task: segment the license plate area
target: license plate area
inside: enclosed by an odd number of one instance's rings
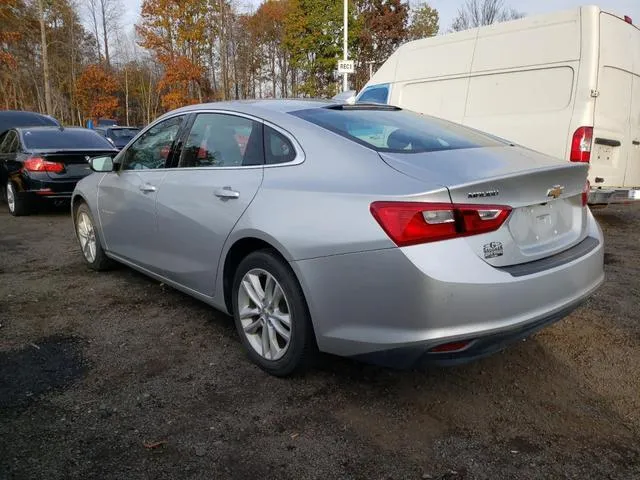
[[[523,249],[535,247],[553,242],[571,232],[574,226],[575,208],[571,199],[559,199],[540,204],[517,208],[512,213],[509,223],[509,230],[516,244]]]

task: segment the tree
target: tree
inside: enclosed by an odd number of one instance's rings
[[[260,50],[268,66],[269,80],[272,85],[271,96],[277,97],[277,84],[279,80],[281,87],[280,92],[281,96],[286,96],[286,84],[288,61],[288,55],[284,47],[284,28],[285,18],[287,14],[288,2],[279,0],[266,0],[249,19],[249,33],[253,35],[254,41]]]
[[[356,89],[360,89],[369,78],[369,61],[374,65],[381,65],[402,43],[406,41],[408,36],[409,4],[400,0],[360,0],[356,3],[357,27],[357,34],[355,51],[358,62],[354,81]]]
[[[78,80],[77,89],[80,105],[85,115],[96,120],[100,118],[109,118],[113,116],[118,108],[118,99],[114,94],[118,89],[118,84],[116,79],[101,65],[94,64],[88,66],[82,73]]]
[[[38,0],[38,8],[40,28],[41,40],[42,64],[44,83],[46,113],[50,116],[53,112],[51,93],[51,87],[49,78],[48,47],[46,33],[46,26],[45,11],[43,7],[43,0]]]
[[[162,104],[166,109],[202,100],[203,66],[207,52],[208,10],[211,6],[199,0],[144,0],[142,7],[141,21],[135,28],[141,39],[141,46],[152,51],[156,59],[164,67],[164,75],[157,87],[162,94]]]
[[[439,28],[439,16],[438,11],[430,6],[426,3],[424,3],[414,8],[411,15],[411,21],[409,27],[409,33],[408,38],[411,40],[415,40],[434,36],[438,34]]]
[[[85,7],[88,12],[91,26],[94,35],[97,41],[97,49],[99,58],[102,54],[99,40],[102,36],[102,45],[104,49],[104,56],[107,66],[111,67],[111,57],[109,48],[113,37],[119,28],[119,22],[118,18],[122,11],[122,5],[120,0],[85,0]]]
[[[524,17],[524,13],[519,12],[512,8],[506,7],[503,0],[465,0],[464,4],[458,11],[457,17],[454,20],[451,29],[454,31],[460,31],[481,26],[490,25],[494,23],[516,19]]]

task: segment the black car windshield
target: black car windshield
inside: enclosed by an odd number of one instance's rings
[[[86,129],[56,129],[25,129],[22,134],[25,145],[28,149],[113,149],[113,145],[103,137],[93,131]]]
[[[352,106],[341,106],[343,107],[319,108],[290,112],[294,115],[363,145],[380,152],[414,153],[507,145],[502,141],[463,126],[440,119],[390,107],[383,108]]]
[[[110,129],[109,134],[110,138],[115,139],[125,138],[130,139],[134,137],[139,131],[139,129],[133,128],[119,128],[117,129]]]

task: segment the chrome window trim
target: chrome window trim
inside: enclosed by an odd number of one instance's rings
[[[143,135],[146,131],[162,121],[178,116],[183,115],[187,116],[191,114],[223,114],[243,117],[270,127],[283,135],[293,145],[296,155],[292,161],[283,163],[268,165],[227,166],[221,167],[214,166],[204,167],[182,167],[166,168],[163,170],[172,171],[220,170],[235,170],[246,169],[269,168],[278,168],[298,165],[302,163],[306,160],[306,156],[300,144],[291,133],[281,127],[259,117],[241,112],[231,110],[217,109],[193,109],[186,111],[181,111],[174,114],[162,116],[139,132],[137,136],[128,144],[127,148],[122,150],[116,158],[123,154],[135,142],[139,136]]]

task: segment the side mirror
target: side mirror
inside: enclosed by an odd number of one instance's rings
[[[112,172],[114,169],[114,163],[112,157],[106,156],[99,156],[101,157],[96,157],[89,159],[89,164],[91,169],[96,172]]]

